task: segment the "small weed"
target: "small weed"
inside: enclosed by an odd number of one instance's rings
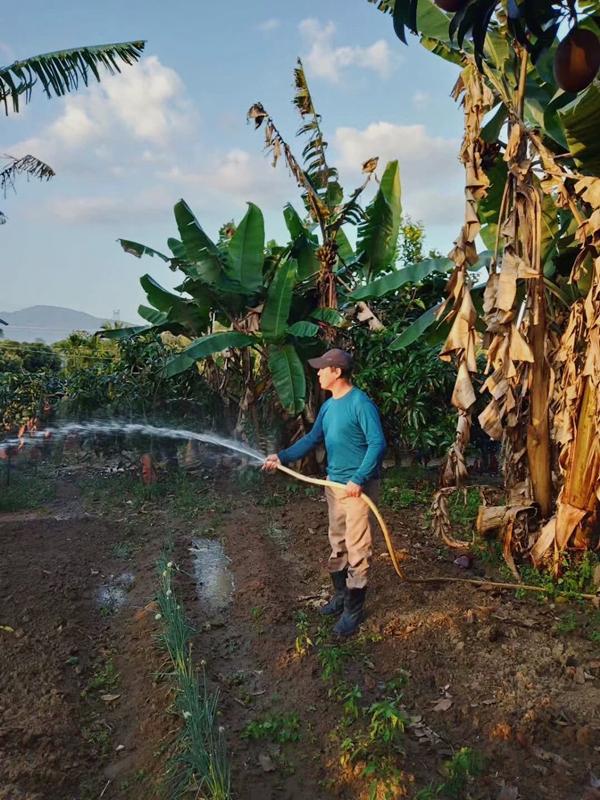
[[[115,688],[120,677],[111,658],[109,658],[92,676],[87,686],[85,691],[108,691]]]
[[[448,506],[449,514],[453,529],[469,532],[473,530],[479,507],[481,504],[481,498],[479,490],[471,487],[459,492],[455,492],[451,495]]]
[[[483,772],[484,764],[482,756],[468,747],[463,747],[443,766],[446,778],[441,784],[423,789],[417,793],[415,800],[437,800],[437,798],[446,798],[450,800],[462,800],[465,796],[465,791],[469,783]]]
[[[322,669],[321,676],[323,681],[327,683],[340,674],[343,666],[349,656],[349,650],[347,645],[325,645],[319,651],[318,656]]]
[[[346,692],[342,697],[343,702],[344,720],[346,724],[351,721],[355,721],[359,719],[361,712],[359,703],[362,698],[362,692],[359,686],[355,685]]]
[[[282,744],[289,742],[297,742],[300,738],[300,722],[297,713],[292,712],[274,715],[270,715],[262,719],[259,719],[249,723],[244,729],[242,733],[242,738],[253,740],[267,740],[275,743]]]
[[[270,521],[268,524],[265,532],[269,539],[278,544],[281,544],[287,540],[289,535],[287,530],[279,527],[274,521]]]
[[[257,505],[266,508],[273,508],[280,507],[284,506],[286,502],[284,498],[280,495],[273,493],[274,494],[269,494],[262,497],[257,500]]]
[[[255,606],[251,608],[251,617],[254,622],[258,622],[263,617],[265,608],[261,606]]]
[[[398,698],[386,698],[380,701],[373,703],[369,709],[371,716],[369,731],[369,737],[371,742],[386,745],[396,745],[400,737],[404,732],[408,720],[404,713],[398,708]]]
[[[484,564],[491,566],[504,566],[504,563],[501,543],[496,539],[485,539],[477,538],[472,547],[474,556],[480,560]],[[511,572],[511,580],[515,579]]]
[[[600,642],[600,611],[594,611],[589,617],[585,627],[587,638],[593,642]]]
[[[405,783],[403,771],[397,767],[396,760],[398,752],[402,752],[403,735],[408,721],[406,716],[399,706],[401,695],[397,694],[372,703],[367,712],[368,720],[366,728],[351,736],[347,736],[342,740],[340,762],[343,767],[360,767],[360,776],[369,782],[369,800],[383,799],[390,800],[399,796]],[[348,715],[345,719],[346,727],[353,722],[351,716],[356,714],[355,722],[360,718],[360,708],[357,703],[361,693],[354,687],[346,696],[349,700],[349,705],[343,707],[348,709]]]
[[[430,479],[425,470],[416,466],[410,469],[396,468],[387,472],[382,484],[381,503],[396,511],[400,511],[410,507],[421,506],[428,507],[431,501],[432,487]]]
[[[83,737],[94,750],[102,756],[108,755],[111,749],[111,735],[109,729],[99,722],[94,722],[89,725],[82,728],[82,733]]]
[[[133,553],[134,548],[132,542],[124,540],[115,544],[112,549],[112,553],[113,557],[124,560],[129,560]]]
[[[397,486],[388,486],[384,480],[384,485],[381,499],[382,503],[394,511],[400,511],[418,505],[427,505],[429,493],[425,497],[424,493],[412,488]]]
[[[309,621],[306,612],[302,611],[298,611],[295,616],[296,631],[295,646],[296,653],[300,656],[305,656],[314,644],[314,643],[309,634]]]
[[[5,466],[0,477],[0,512],[11,512],[42,507],[56,497],[56,482],[50,478],[37,475],[30,475],[18,474],[12,470],[7,484],[7,471]]]
[[[577,617],[574,611],[570,611],[565,614],[555,626],[556,631],[560,636],[574,632],[578,628],[579,624]]]
[[[539,571],[527,565],[523,565],[520,569],[521,576],[524,583],[542,587],[544,591],[543,596],[551,598],[558,594],[577,600],[582,593],[594,591],[593,582],[594,570],[600,562],[597,555],[586,551],[582,556],[576,555],[564,554],[562,558],[559,577],[555,581],[551,573]],[[520,599],[528,594],[526,589],[518,589],[516,594]]]
[[[264,476],[262,472],[255,467],[245,467],[237,471],[237,482],[242,492],[254,491],[264,483]]]
[[[306,497],[313,498],[318,497],[322,494],[322,490],[315,486],[304,487],[304,494]]]

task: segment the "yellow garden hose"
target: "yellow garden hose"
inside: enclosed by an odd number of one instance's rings
[[[388,527],[374,502],[364,492],[359,496],[367,505],[377,520],[383,534],[392,563],[397,574],[400,578],[404,577],[399,565]],[[344,484],[327,480],[308,477],[286,467],[281,464],[277,464],[277,468],[283,472],[302,481],[316,485],[344,490],[347,488]]]
[[[406,578],[400,568],[389,530],[379,510],[373,501],[363,492],[360,496],[375,516],[383,534],[390,557],[396,573],[399,577],[408,583],[465,583],[492,588],[515,590],[522,590],[545,593],[545,587],[518,583],[495,582],[483,579],[442,576],[419,578]],[[311,484],[345,490],[346,486],[341,483],[306,476],[278,463],[277,469],[301,481]],[[577,596],[597,603],[599,595],[581,593]],[[567,595],[567,592],[557,591],[557,595]]]

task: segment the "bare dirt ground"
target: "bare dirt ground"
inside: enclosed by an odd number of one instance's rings
[[[205,660],[209,686],[220,689],[220,707],[232,768],[232,796],[238,800],[366,800],[373,783],[363,770],[378,754],[379,741],[347,763],[343,742],[359,740],[373,705],[393,698],[403,715],[404,731],[386,756],[397,772],[391,797],[414,797],[429,786],[429,797],[454,797],[460,800],[596,800],[600,795],[594,776],[600,775],[600,647],[591,634],[597,621],[585,607],[516,598],[514,591],[486,591],[464,584],[405,584],[395,576],[381,538],[377,537],[368,600],[368,616],[357,639],[340,649],[316,611],[326,588],[326,507],[321,498],[277,477],[209,476],[185,477],[174,490],[148,500],[121,475],[105,475],[97,468],[53,467],[50,479],[57,482],[58,496],[40,509],[0,515],[0,800],[152,800],[164,797],[163,780],[178,728],[164,652],[156,641],[160,623],[151,604],[158,587],[156,561],[168,545],[179,570],[175,588],[196,629],[194,658]],[[415,506],[396,513],[383,506],[408,576],[472,574],[453,565],[454,557],[431,536],[424,507]],[[229,608],[215,611],[199,601],[189,549],[197,535],[222,541],[236,587]],[[482,766],[453,796],[449,791],[444,764],[463,748],[470,748]],[[268,719],[289,720],[272,736],[259,735]],[[341,686],[355,690],[355,712],[340,693]],[[480,574],[488,567],[477,560],[473,568]],[[371,796],[384,799],[382,786]]]

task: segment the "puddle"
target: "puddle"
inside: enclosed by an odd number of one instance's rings
[[[100,608],[112,613],[124,606],[127,601],[127,594],[132,588],[135,582],[134,575],[128,571],[117,576],[110,576],[107,582],[99,587],[96,593],[96,600],[97,604]]]
[[[211,611],[223,611],[231,601],[234,588],[233,576],[228,566],[229,560],[221,543],[217,539],[194,538],[190,550],[192,554],[197,595],[200,601]]]

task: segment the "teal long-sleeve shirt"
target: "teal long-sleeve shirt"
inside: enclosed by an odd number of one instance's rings
[[[386,445],[379,413],[373,401],[359,389],[354,387],[339,399],[330,398],[324,403],[310,432],[290,447],[277,454],[284,465],[302,458],[324,440],[328,464],[327,473],[330,480],[342,483],[352,482],[362,486],[369,480],[379,476]]]

